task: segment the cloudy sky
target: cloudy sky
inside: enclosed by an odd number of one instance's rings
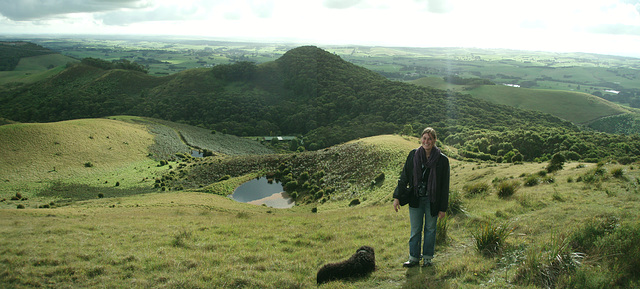
[[[397,0],[89,0],[0,0],[0,35],[17,34],[138,34],[195,36],[264,41],[293,41],[311,44],[347,44],[395,46],[508,48],[529,50],[590,52],[640,57],[640,0]]]

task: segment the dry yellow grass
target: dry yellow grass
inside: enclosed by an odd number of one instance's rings
[[[99,172],[110,172],[128,164],[147,160],[148,148],[153,142],[153,137],[143,126],[107,119],[89,119],[87,120],[77,120],[54,123],[26,124],[16,124],[0,126],[0,163],[0,179],[12,181],[38,181],[74,177],[80,177]],[[86,163],[91,163],[93,167],[85,167]]]

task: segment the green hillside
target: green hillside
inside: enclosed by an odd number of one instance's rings
[[[142,187],[134,189],[121,179],[120,167],[112,166],[112,174],[94,175],[88,179],[93,185],[77,186],[58,184],[31,192],[26,186],[17,189],[0,191],[0,230],[2,234],[2,261],[0,265],[0,287],[70,287],[281,288],[315,288],[315,274],[323,264],[345,260],[360,246],[369,245],[376,249],[376,271],[363,278],[327,283],[322,288],[423,288],[425,283],[458,288],[494,287],[526,288],[551,287],[602,287],[612,283],[621,288],[630,288],[639,283],[637,271],[640,249],[634,240],[640,237],[638,183],[640,172],[634,165],[565,163],[563,170],[542,176],[545,163],[501,164],[451,161],[452,209],[446,222],[441,222],[434,267],[407,269],[401,266],[408,254],[407,243],[409,234],[408,209],[404,206],[397,214],[391,207],[391,195],[407,152],[417,146],[417,138],[386,135],[358,140],[321,151],[290,155],[268,156],[307,165],[292,170],[292,174],[311,174],[319,165],[325,168],[327,182],[345,185],[325,198],[289,209],[277,209],[235,202],[226,196],[238,183],[266,172],[258,170],[187,191],[147,189],[159,175],[206,179],[200,167],[226,166],[249,159],[245,156],[209,158],[171,162],[172,167],[139,166],[128,170]],[[116,120],[80,120],[49,125],[68,129],[78,127],[79,135],[87,134],[95,125],[104,128],[118,141],[122,141],[117,133],[140,127]],[[477,249],[478,231],[501,225],[509,230],[497,252],[491,253]],[[497,184],[506,181],[518,184],[512,197],[500,197]],[[368,172],[384,172],[385,178],[372,186]],[[349,171],[355,161],[360,170],[338,179],[340,172]],[[17,191],[27,196],[29,200],[9,200]],[[92,141],[107,144],[106,135],[97,135]],[[0,183],[1,188],[11,187],[11,181]],[[355,198],[360,205],[349,206]],[[474,190],[484,184],[485,191]],[[118,147],[124,153],[131,149]],[[143,147],[131,142],[132,147]]]
[[[192,150],[208,150],[217,155],[242,155],[247,154],[258,155],[272,152],[257,142],[229,135],[213,134],[208,130],[165,121],[135,117],[114,117],[110,119],[84,119],[51,123],[31,123],[9,124],[0,126],[0,178],[4,183],[1,192],[8,193],[15,190],[43,188],[57,182],[80,184],[92,187],[112,187],[118,181],[123,188],[140,189],[144,192],[152,187],[155,175],[166,168],[157,168],[158,160],[177,160],[179,154],[189,156]]]
[[[630,112],[627,109],[598,97],[585,93],[554,90],[547,90],[512,87],[501,85],[492,85],[490,86],[481,86],[468,91],[472,96],[486,100],[495,103],[508,105],[519,108],[539,111],[551,114],[567,120],[577,124],[587,124],[599,118],[621,114]]]
[[[78,60],[52,52],[51,54],[40,55],[20,58],[16,66],[11,71],[0,71],[0,85],[4,85],[12,83],[13,85],[17,84],[32,83],[46,79],[59,73],[66,68],[66,65],[70,63],[76,63]]]
[[[547,160],[557,153],[570,154],[577,159],[589,160],[610,158],[626,162],[632,161],[640,150],[640,141],[632,136],[600,134],[581,130],[578,126],[550,114],[500,105],[465,94],[388,80],[376,73],[343,60],[338,56],[313,46],[294,48],[275,61],[257,65],[247,62],[216,66],[209,69],[193,69],[162,77],[151,76],[139,71],[115,69],[111,62],[84,60],[41,82],[15,87],[5,87],[6,92],[0,95],[0,117],[21,122],[46,122],[117,115],[135,115],[187,124],[239,136],[296,135],[307,150],[317,150],[364,137],[401,132],[411,136],[428,125],[440,131],[440,139],[448,141],[460,151],[461,157],[510,162],[514,155],[522,156],[524,160]],[[604,113],[593,113],[598,116],[615,114],[614,110]],[[579,113],[564,114],[587,118]]]
[[[611,102],[587,93],[562,90],[536,89],[513,87],[502,85],[458,85],[445,82],[441,77],[425,77],[410,82],[418,85],[451,90],[459,92],[468,93],[474,97],[498,104],[508,105],[516,108],[539,111],[550,114],[569,121],[576,124],[587,125],[601,118],[629,113],[629,109],[620,106]],[[600,131],[616,133],[618,131],[604,130]]]

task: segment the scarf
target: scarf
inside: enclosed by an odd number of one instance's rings
[[[427,181],[427,192],[431,203],[435,203],[436,179],[436,164],[438,160],[441,153],[441,150],[435,146],[432,149],[430,155],[428,159],[426,157],[426,151],[421,145],[417,150],[414,156],[413,163],[414,167],[413,171],[413,175],[414,193],[418,196],[419,185],[422,181],[422,165],[424,164],[430,171]]]

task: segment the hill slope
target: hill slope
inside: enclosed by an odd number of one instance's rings
[[[347,150],[348,147],[367,147],[367,156],[383,155],[373,167],[384,171],[387,176],[381,184],[369,185],[364,174],[353,172],[352,186],[335,194],[343,197],[323,203],[317,202],[282,210],[236,202],[225,196],[189,191],[154,192],[132,195],[114,195],[113,184],[95,191],[94,195],[79,202],[60,203],[61,191],[49,190],[23,201],[8,200],[0,203],[0,226],[3,236],[5,262],[0,262],[0,285],[4,287],[28,287],[54,284],[58,287],[91,287],[98,283],[107,287],[138,287],[249,288],[309,288],[315,286],[315,274],[322,265],[346,259],[360,246],[369,245],[376,249],[376,271],[365,277],[322,285],[334,288],[423,288],[426,282],[444,287],[495,287],[528,288],[570,284],[579,289],[593,283],[601,287],[615,283],[624,288],[637,284],[638,242],[633,242],[640,234],[638,188],[639,171],[630,166],[567,163],[564,169],[544,178],[537,173],[544,165],[537,163],[509,164],[483,164],[451,161],[453,201],[464,210],[449,214],[444,227],[440,227],[434,266],[425,270],[401,268],[408,255],[409,213],[406,206],[395,212],[391,206],[391,193],[408,150],[416,146],[417,139],[386,135],[363,139],[322,151],[297,155],[311,163],[328,167],[328,172],[337,172],[354,160],[369,162],[361,150]],[[483,227],[505,226],[512,232],[501,241],[499,254],[491,255],[477,249],[474,237]],[[508,198],[499,197],[496,189],[488,185],[488,191],[476,194],[464,189],[467,184],[489,184],[497,180],[508,180],[522,184],[533,176],[545,180],[533,186],[521,186]],[[0,197],[8,198],[16,193],[0,191]],[[348,205],[354,197],[362,202],[356,206]],[[616,168],[622,169],[622,178],[615,177]],[[205,166],[197,162],[188,169]],[[27,207],[22,210],[14,209],[18,204]],[[106,194],[104,198],[95,197],[98,192]],[[219,182],[215,186],[223,187],[229,183]],[[618,258],[605,258],[615,253]],[[148,175],[146,170],[138,178]]]
[[[315,47],[301,47],[289,51],[276,61],[257,66],[247,62],[186,71],[165,77],[155,77],[132,71],[116,70],[103,70],[82,64],[73,66],[52,78],[40,83],[16,89],[0,97],[0,113],[3,117],[23,122],[38,121],[52,121],[123,114],[155,117],[223,130],[239,135],[308,134],[317,147],[325,147],[355,138],[393,132],[408,123],[421,123],[443,128],[457,125],[481,127],[540,125],[576,129],[551,116],[495,105],[463,95],[386,80],[378,74],[344,61],[337,56]]]
[[[576,124],[587,125],[601,118],[606,117],[630,113],[629,109],[624,108],[611,102],[587,93],[558,90],[548,90],[510,87],[502,85],[457,85],[448,83],[439,77],[425,77],[410,82],[418,85],[443,89],[449,89],[460,92],[468,93],[474,97],[488,101],[497,104],[508,105],[516,108],[539,111],[544,113],[548,113]],[[601,130],[605,132],[617,133],[617,131],[605,130]]]
[[[137,165],[140,170],[150,165],[156,165],[158,159],[176,159],[175,153],[190,154],[191,149],[206,149],[218,154],[226,155],[259,154],[272,153],[268,149],[256,142],[228,135],[217,134],[213,135],[207,130],[164,121],[134,117],[115,117],[111,119],[84,119],[51,123],[8,124],[0,126],[0,179],[11,183],[29,181],[80,179],[95,175],[107,174],[121,170],[128,170]]]

